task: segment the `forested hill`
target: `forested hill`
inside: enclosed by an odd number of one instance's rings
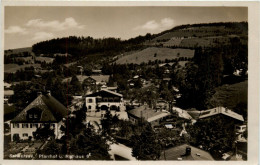
[[[227,23],[219,22],[221,23],[190,24],[185,25],[177,26],[169,30],[167,30],[157,34],[152,34],[148,33],[143,36],[139,36],[126,40],[122,40],[119,38],[109,38],[95,39],[91,37],[79,37],[73,36],[49,40],[37,43],[32,46],[32,50],[36,55],[43,54],[65,53],[66,52],[70,54],[74,57],[78,59],[88,54],[103,53],[107,55],[116,55],[116,54],[139,49],[144,48],[148,46],[163,46],[169,47],[173,45],[176,46],[175,41],[171,41],[173,37],[182,37],[187,38],[190,40],[184,39],[183,41],[179,46],[177,43],[177,47],[186,47],[193,48],[196,46],[200,46],[204,47],[217,45],[220,42],[225,42],[228,44],[227,40],[231,37],[239,37],[242,42],[247,40],[248,22],[237,22],[235,23],[231,22]]]
[[[90,54],[101,53],[105,52],[108,54],[112,54],[116,52],[129,51],[134,49],[138,49],[140,48],[139,44],[149,39],[151,39],[151,35],[147,34],[149,35],[142,36],[138,36],[138,37],[123,41],[121,39],[117,38],[111,38],[95,39],[91,37],[79,37],[73,36],[61,38],[54,39],[41,42],[34,44],[32,47],[33,52],[37,55],[42,54],[67,53],[66,52],[74,56],[75,57],[82,56]]]

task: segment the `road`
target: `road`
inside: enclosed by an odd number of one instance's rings
[[[132,149],[124,145],[119,143],[118,144],[112,143],[114,144],[110,144],[110,147],[111,151],[110,149],[109,154],[113,157],[111,158],[115,159],[114,156],[115,154],[120,156],[129,160],[136,160],[136,158],[132,156]]]

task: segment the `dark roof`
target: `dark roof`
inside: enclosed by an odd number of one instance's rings
[[[160,159],[161,160],[165,160],[166,157],[166,160],[178,160],[178,158],[182,158],[182,160],[214,160],[210,153],[207,152],[198,148],[185,144],[182,144],[182,145],[170,148],[170,149],[165,150],[165,159],[164,156],[164,152],[162,152]],[[186,147],[190,147],[191,149],[191,154],[187,156],[184,156],[184,155],[186,151]]]
[[[42,112],[41,117],[39,121],[33,121],[36,122],[58,122],[62,120],[67,114],[68,112],[67,108],[58,101],[52,96],[48,95],[40,95],[23,110],[10,122],[32,122],[27,120],[27,111],[33,109],[40,109]]]

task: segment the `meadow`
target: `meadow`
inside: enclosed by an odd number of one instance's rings
[[[167,59],[169,59],[169,60],[178,58],[183,57],[192,58],[194,55],[194,50],[188,49],[180,49],[162,48],[154,47],[151,47],[147,48],[138,52],[136,52],[132,54],[124,56],[116,61],[117,64],[123,64],[128,63],[141,64],[142,62],[147,63],[150,61],[160,60],[163,61]]]

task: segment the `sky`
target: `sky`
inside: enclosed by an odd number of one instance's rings
[[[235,22],[248,21],[248,12],[247,8],[237,7],[74,7],[67,6],[65,7],[47,6],[49,7],[27,6],[5,6],[4,27],[4,49],[12,49],[16,48],[29,47],[38,42],[50,39],[71,36],[90,36],[94,38],[113,37],[124,39],[127,39],[148,33],[155,34],[172,28],[177,25],[199,23],[222,22]]]

